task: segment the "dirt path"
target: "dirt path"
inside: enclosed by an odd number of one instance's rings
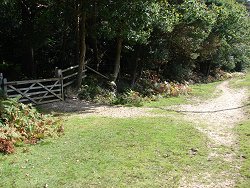
[[[185,113],[185,117],[198,125],[202,122],[207,124],[209,126],[203,127],[198,126],[197,128],[204,133],[212,140],[218,145],[231,146],[235,144],[236,138],[232,130],[237,122],[241,121],[244,116],[244,112],[242,106],[244,101],[247,99],[245,90],[236,90],[238,91],[233,90],[228,87],[228,81],[221,83],[216,89],[222,92],[221,96],[212,100],[206,101],[197,105],[183,105],[179,108],[184,111],[190,111]]]
[[[42,106],[43,109],[48,109],[53,112],[53,111],[59,113],[67,113],[80,116],[82,117],[97,116],[105,117],[120,118],[129,118],[146,117],[150,117],[161,116],[163,115],[159,115],[149,112],[155,109],[149,108],[128,107],[120,106],[101,105],[84,102],[86,101],[73,100],[69,99],[71,100],[67,100],[64,102],[59,102],[43,105]]]
[[[227,188],[234,187],[236,181],[239,177],[240,159],[237,155],[238,146],[237,145],[237,137],[234,133],[234,126],[244,118],[244,111],[241,107],[247,98],[245,90],[230,90],[228,81],[225,81],[216,88],[221,94],[220,96],[212,100],[206,101],[196,105],[183,105],[179,107],[181,111],[186,111],[184,116],[188,120],[194,123],[195,127],[209,138],[207,145],[210,151],[208,158],[210,160],[221,165],[227,165],[229,169],[215,172],[213,169],[204,169],[196,174],[192,174],[190,177],[185,176],[182,178],[180,187],[191,188],[211,188]]]

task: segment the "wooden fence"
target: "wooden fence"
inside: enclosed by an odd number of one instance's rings
[[[62,69],[60,73],[60,69],[57,69],[57,67],[55,72],[58,72],[59,70],[59,75],[55,75],[58,77],[61,75],[62,75],[63,81],[63,88],[64,88],[74,83],[77,77],[78,72],[78,68],[79,66],[77,66],[79,65],[73,66],[63,70]],[[83,77],[84,78],[87,76],[85,75],[86,69],[84,69],[83,72],[84,72]]]
[[[35,104],[41,104],[58,101],[63,101],[64,99],[64,89],[68,86],[74,83],[76,79],[78,70],[78,65],[63,70],[56,68],[55,71],[55,76],[54,78],[42,79],[31,80],[17,81],[9,81],[5,78],[4,78],[2,73],[0,73],[0,86],[5,96],[12,98],[15,97],[20,97],[20,102],[31,102]],[[85,73],[84,75],[84,79],[86,77]],[[86,72],[86,69],[82,71]]]

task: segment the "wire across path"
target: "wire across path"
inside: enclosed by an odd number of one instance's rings
[[[156,108],[167,111],[175,112],[180,113],[195,113],[199,114],[208,113],[214,113],[228,111],[239,109],[244,108],[248,106],[250,106],[250,103],[246,104],[241,106],[229,108],[216,110],[207,110],[203,111],[183,110],[178,110],[166,108],[158,107],[154,107]]]

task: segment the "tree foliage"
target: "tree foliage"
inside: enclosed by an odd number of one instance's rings
[[[163,77],[177,80],[190,79],[194,73],[207,76],[219,68],[229,71],[242,70],[250,64],[249,33],[249,15],[245,6],[245,1],[227,0],[179,0],[175,1],[167,0],[95,0],[91,1],[83,0],[54,1],[50,0],[5,0],[0,2],[0,68],[9,78],[16,79],[27,77],[39,77],[52,75],[52,69],[57,66],[62,68],[88,61],[90,66],[109,76],[115,81],[124,75],[129,75],[130,80],[134,82],[139,78],[143,70],[153,70]],[[81,21],[84,15],[84,22]]]

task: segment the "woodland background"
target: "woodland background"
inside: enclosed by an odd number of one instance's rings
[[[110,80],[117,82],[123,80],[133,86],[142,75],[146,72],[157,75],[165,80],[181,81],[204,77],[213,76],[221,70],[228,71],[243,71],[250,63],[250,52],[249,39],[250,35],[249,18],[249,13],[246,5],[250,3],[246,1],[223,0],[114,0],[2,0],[0,4],[0,69],[9,80],[17,80],[31,78],[41,78],[53,76],[54,67],[64,68],[79,64],[79,75],[87,62],[88,66],[110,77]],[[78,88],[82,81],[78,79]]]

